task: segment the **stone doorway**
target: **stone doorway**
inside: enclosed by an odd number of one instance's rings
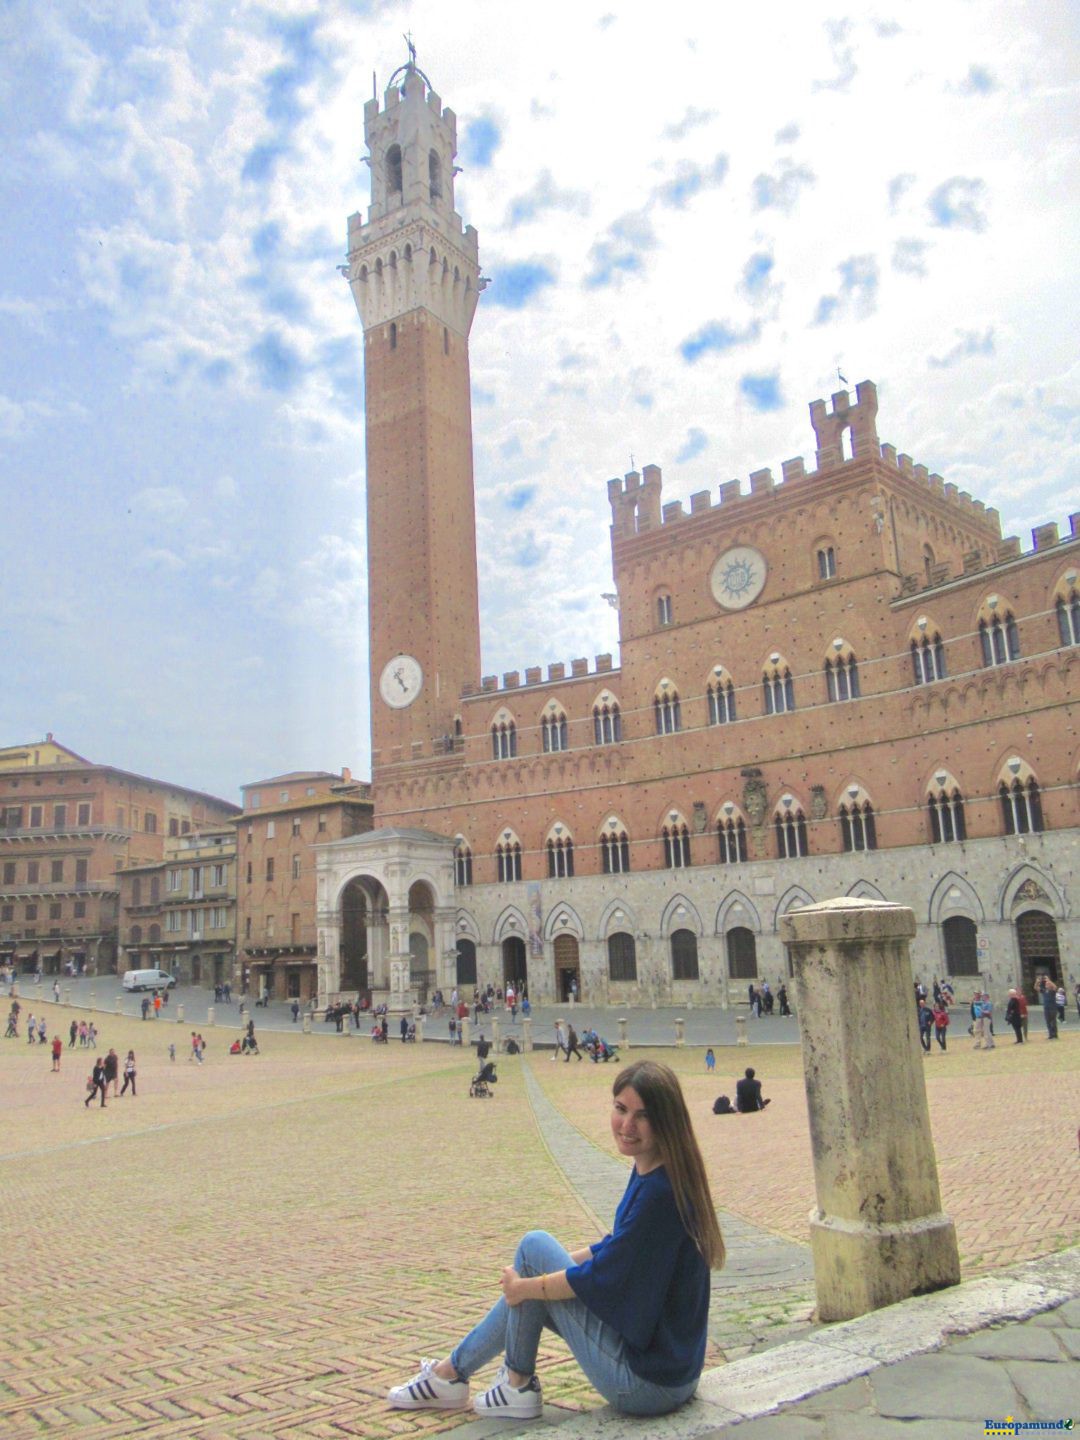
[[[556,937],[554,943],[554,957],[556,992],[556,998],[563,1003],[569,1002],[572,992],[579,997],[581,988],[579,947],[577,936],[563,934]]]
[[[1017,917],[1016,927],[1021,963],[1021,981],[1025,995],[1032,1001],[1036,997],[1035,982],[1039,975],[1047,974],[1057,986],[1062,983],[1059,943],[1056,925],[1053,917],[1041,911],[1025,911]]]
[[[732,980],[755,980],[758,975],[756,955],[756,941],[753,932],[745,927],[736,927],[727,932],[726,941],[729,975]]]
[[[504,992],[507,985],[513,985],[519,995],[528,993],[527,955],[524,939],[519,936],[509,936],[502,942],[503,980]]]
[[[342,992],[366,993],[369,987],[368,944],[368,926],[376,896],[369,896],[364,880],[358,878],[349,882],[342,895],[341,916],[341,969],[340,988]]]

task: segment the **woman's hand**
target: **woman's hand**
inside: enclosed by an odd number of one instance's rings
[[[502,1272],[500,1283],[504,1298],[509,1306],[514,1307],[527,1298],[522,1292],[525,1284],[524,1280],[512,1266],[507,1266]]]

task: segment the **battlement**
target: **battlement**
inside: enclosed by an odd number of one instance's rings
[[[1031,529],[1032,545],[1030,550],[1024,551],[1019,536],[1004,537],[984,550],[977,549],[964,554],[962,568],[958,574],[953,574],[952,567],[947,561],[936,563],[930,567],[929,574],[906,574],[901,577],[900,600],[962,580],[1016,561],[1030,559],[1061,546],[1069,545],[1080,539],[1080,511],[1068,515],[1070,534],[1061,538],[1057,522],[1049,522]]]
[[[547,667],[547,678],[543,679],[543,666],[530,666],[525,669],[523,682],[519,671],[504,672],[500,686],[498,675],[483,676],[478,687],[473,684],[466,684],[462,690],[462,699],[486,698],[495,695],[590,677],[609,676],[615,673],[611,653],[595,655],[591,671],[586,656],[570,660],[569,674],[565,662],[552,662]]]
[[[998,511],[955,486],[878,439],[876,421],[878,405],[876,387],[870,380],[857,385],[855,404],[846,390],[831,395],[831,411],[820,398],[809,405],[811,420],[817,440],[816,469],[809,472],[801,455],[782,462],[782,480],[777,483],[770,468],[758,469],[749,475],[749,490],[745,492],[739,479],[720,482],[716,504],[708,489],[691,494],[689,515],[682,500],[662,502],[662,471],[654,464],[606,482],[612,514],[612,537],[618,540],[683,521],[748,498],[781,494],[789,485],[813,481],[824,473],[867,458],[882,461],[902,475],[923,485],[930,493],[956,507],[961,517],[989,528],[1000,538],[1000,519]],[[842,446],[846,432],[850,434],[851,456],[845,460]]]

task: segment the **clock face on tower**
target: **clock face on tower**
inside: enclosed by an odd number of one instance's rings
[[[390,708],[399,709],[410,706],[419,694],[423,683],[423,673],[419,662],[409,654],[399,654],[388,662],[382,671],[379,688],[382,699]]]
[[[751,604],[761,594],[767,575],[767,566],[763,555],[751,546],[736,546],[725,552],[715,563],[710,574],[710,584],[713,596],[719,605],[728,610],[739,610]]]

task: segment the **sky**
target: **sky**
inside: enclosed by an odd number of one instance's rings
[[[0,746],[54,736],[88,758],[237,800],[241,784],[294,769],[369,771],[361,325],[343,277],[347,216],[369,204],[361,111],[404,59],[407,29],[435,89],[458,116],[457,210],[478,229],[485,290],[471,336],[483,670],[491,674],[616,650],[605,481],[649,462],[662,466],[665,502],[814,453],[807,404],[867,377],[879,384],[879,435],[1002,512],[1003,531],[1031,546],[1031,527],[1080,509],[1077,241],[1080,9],[1066,0],[896,0],[888,7],[761,0],[755,5],[548,2],[541,12],[494,1],[388,3],[229,0],[7,0],[0,15]]]

